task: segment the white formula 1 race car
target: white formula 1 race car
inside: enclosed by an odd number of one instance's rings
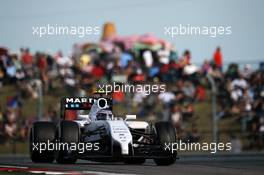
[[[153,159],[157,165],[168,165],[172,164],[176,161],[177,151],[172,152],[166,149],[164,145],[176,142],[176,131],[170,122],[158,122],[153,125],[143,121],[136,121],[136,115],[126,115],[125,119],[114,117],[112,110],[112,99],[103,98],[69,97],[71,98],[63,98],[61,102],[61,120],[57,126],[51,122],[38,121],[34,123],[30,133],[30,157],[33,162],[52,162],[56,159],[57,163],[75,163],[77,159],[82,159],[103,162],[108,161],[121,161],[127,164],[143,164],[146,159]]]

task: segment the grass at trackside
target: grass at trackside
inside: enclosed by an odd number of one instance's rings
[[[16,142],[18,143],[11,142],[7,142],[9,143],[1,144],[0,145],[0,155],[3,154],[24,154],[28,153],[29,149],[28,142]]]
[[[212,142],[212,119],[211,108],[210,93],[208,93],[208,99],[204,102],[198,103],[194,105],[195,110],[195,114],[193,118],[190,123],[194,123],[198,126],[198,130],[201,134],[201,142]],[[62,89],[55,89],[52,95],[45,95],[43,100],[44,112],[48,109],[49,106],[55,107],[53,106],[59,107],[60,98],[66,92]],[[28,99],[23,105],[22,111],[23,115],[19,117],[33,116],[37,116],[37,112],[38,100],[36,99]],[[1,88],[0,89],[0,104],[3,108],[5,105],[7,97],[10,96],[15,95],[16,91],[15,87],[11,86],[6,86]],[[239,127],[239,123],[235,123],[233,119],[227,118],[219,121],[219,131],[234,129],[236,129]],[[13,149],[13,143],[8,143],[6,144],[0,144],[0,154],[8,154],[12,153]],[[18,154],[23,153],[28,153],[28,148],[27,143],[17,143],[15,147]],[[118,111],[118,115],[122,115],[126,113],[126,111],[123,105],[119,105],[114,107],[114,112]],[[225,132],[225,133],[220,134],[220,141],[224,142],[229,140],[229,133]],[[191,125],[187,123],[185,126],[187,129],[191,129]],[[131,109],[132,114],[136,109]]]

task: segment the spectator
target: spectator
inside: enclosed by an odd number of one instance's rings
[[[183,92],[185,96],[185,100],[190,102],[194,100],[195,94],[195,89],[193,85],[190,81],[186,81],[184,84],[183,88],[182,89]]]
[[[214,62],[215,66],[221,70],[222,72],[223,61],[222,60],[223,58],[222,57],[221,48],[219,47],[217,47],[213,57]]]
[[[31,67],[33,63],[33,57],[30,53],[29,49],[28,48],[26,49],[24,50],[26,51],[22,50],[22,62],[25,67]]]
[[[196,89],[195,95],[195,99],[200,102],[204,101],[206,98],[206,89],[200,84],[199,84]]]
[[[9,110],[11,111],[8,111],[7,116],[7,121],[4,126],[5,132],[8,138],[13,139],[15,139],[17,130],[16,118],[17,120],[15,112],[13,110]]]
[[[186,50],[183,55],[183,56],[180,61],[180,62],[183,67],[187,65],[191,64],[191,52],[188,50]]]
[[[182,130],[181,129],[182,121],[182,114],[181,109],[179,105],[175,105],[172,110],[171,117],[171,119],[172,123],[177,130],[178,131]]]
[[[242,77],[247,80],[249,80],[250,77],[252,73],[251,66],[250,64],[246,64],[244,67],[244,68],[241,72]]]
[[[201,70],[204,75],[205,75],[210,72],[211,72],[211,70],[212,68],[210,63],[206,58],[202,66]]]
[[[248,84],[247,82],[242,75],[241,73],[238,78],[234,79],[231,84],[231,89],[233,89],[238,88],[243,90],[247,88]]]
[[[192,118],[193,118],[194,110],[193,105],[190,103],[185,103],[183,107],[182,112],[183,121],[187,121]]]

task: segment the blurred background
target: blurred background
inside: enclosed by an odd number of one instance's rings
[[[120,1],[114,3],[84,2],[65,4],[62,8],[59,2],[43,2],[39,5],[32,1],[26,3],[16,1],[19,5],[15,6],[10,2],[5,1],[0,8],[1,30],[0,47],[0,154],[13,154],[26,153],[28,149],[27,142],[29,130],[33,122],[37,120],[59,122],[60,99],[65,96],[87,96],[93,93],[99,83],[124,82],[130,84],[166,84],[166,92],[147,95],[143,93],[130,93],[116,92],[112,94],[114,102],[114,115],[123,116],[128,113],[137,114],[138,119],[153,122],[160,120],[171,121],[178,133],[178,138],[186,142],[231,142],[234,153],[264,150],[264,90],[263,34],[262,12],[260,12],[261,1],[255,1],[249,4],[253,9],[248,9],[249,2],[238,3],[238,1],[213,3],[209,1],[153,1],[131,2],[130,6]],[[43,39],[32,36],[32,27],[43,24],[84,25],[97,25],[101,27],[100,35],[83,38],[52,36]],[[209,25],[232,25],[232,36],[222,36],[218,38],[212,38],[204,36],[181,36],[174,38],[165,37],[163,27],[167,25],[181,24]]]

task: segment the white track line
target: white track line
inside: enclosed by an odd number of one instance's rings
[[[28,167],[18,166],[4,165],[0,165],[0,167],[7,168],[15,168],[24,169],[28,169]]]
[[[59,175],[72,174],[76,174],[74,173],[79,174],[78,172],[62,172],[48,171],[28,171],[31,173],[36,174],[40,174],[55,175]]]
[[[76,174],[83,175],[87,174],[100,175],[136,175],[134,174],[115,173],[106,172],[92,171],[36,171],[38,170],[34,171],[29,171],[31,170],[27,171],[34,174],[38,174],[55,175],[59,175]],[[9,168],[26,169],[31,169],[28,167],[19,166],[5,165],[0,165],[0,167],[5,168]]]
[[[83,175],[87,174],[98,175],[136,175],[134,174],[128,174],[114,173],[106,172],[90,171],[67,171],[63,172],[59,171],[29,171],[30,173],[37,174],[55,175],[60,175],[75,174]]]
[[[90,171],[83,171],[84,174],[88,174],[103,175],[137,175],[135,174],[130,174],[116,173],[104,172]]]

